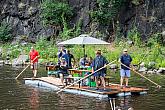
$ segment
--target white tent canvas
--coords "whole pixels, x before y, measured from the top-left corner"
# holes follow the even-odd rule
[[[73,44],[80,44],[84,45],[89,44],[111,44],[102,40],[91,37],[90,36],[86,34],[83,34],[78,37],[73,38],[62,42],[58,43],[58,45]]]

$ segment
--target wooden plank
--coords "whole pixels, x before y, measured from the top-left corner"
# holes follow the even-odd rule
[[[104,95],[107,94],[108,95],[108,94],[116,94],[116,93],[119,93],[120,91],[117,91],[117,90],[112,90],[111,92],[104,92],[104,91],[101,91],[102,92],[98,91],[99,89],[98,90],[91,90],[89,89],[90,87],[87,88],[81,87],[80,88],[79,87],[69,87],[69,89],[76,89],[76,90],[82,90],[83,91],[91,92],[91,93],[97,93],[97,94],[101,94]],[[100,89],[102,89],[100,88]]]

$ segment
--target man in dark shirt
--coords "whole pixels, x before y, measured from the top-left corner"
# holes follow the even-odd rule
[[[74,56],[70,53],[70,50],[67,50],[66,54],[62,56],[64,59],[65,57],[65,59],[67,63],[66,67],[67,65],[67,68],[72,68],[72,67],[74,64],[75,64],[75,60]],[[73,60],[73,65],[72,65],[72,58]]]
[[[125,49],[124,48],[123,53],[120,58],[119,60],[122,64],[121,63],[120,77],[121,75],[120,84],[122,88],[123,84],[123,80],[125,79],[126,83],[126,88],[128,85],[128,79],[130,76],[130,69],[126,67],[130,67],[132,60],[131,56],[127,53],[127,49]],[[125,64],[127,66],[124,66]],[[124,65],[122,65],[123,63]]]
[[[58,58],[58,63],[60,66],[60,59],[66,54],[66,50],[65,50],[64,46],[61,46],[60,49],[57,54]]]
[[[92,73],[93,72],[99,69],[100,68],[104,67],[104,66],[109,63],[107,62],[106,58],[101,55],[101,50],[97,50],[96,52],[96,56],[93,61],[91,65],[92,69]],[[105,88],[105,78],[104,80],[106,73],[106,68],[104,68],[94,74],[96,83],[96,88],[98,88],[98,78],[100,77],[103,87]]]

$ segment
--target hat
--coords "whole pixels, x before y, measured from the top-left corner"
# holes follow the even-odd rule
[[[123,52],[127,52],[127,49],[124,49]]]

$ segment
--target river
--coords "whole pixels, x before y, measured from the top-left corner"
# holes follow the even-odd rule
[[[111,110],[110,101],[108,100],[101,100],[96,98],[78,95],[77,95],[62,93],[58,95],[55,92],[55,91],[43,88],[39,88],[26,85],[25,85],[23,80],[21,80],[23,76],[24,77],[32,77],[32,71],[30,70],[26,70],[21,76],[19,80],[15,80],[14,78],[20,73],[23,68],[19,68],[8,66],[0,66],[0,110]],[[134,96],[120,97],[114,99],[116,107],[120,108],[122,110],[128,110],[128,108],[133,108],[133,110],[164,110],[165,106],[165,89],[163,86],[160,90],[153,88],[148,88],[150,89],[147,94],[138,96]],[[46,76],[46,72],[44,67],[43,69],[43,67],[39,69],[38,76]],[[165,78],[161,80],[161,84],[165,84]]]

